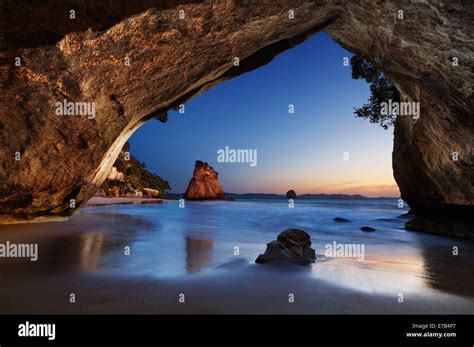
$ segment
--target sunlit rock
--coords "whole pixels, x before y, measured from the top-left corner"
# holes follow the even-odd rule
[[[183,197],[188,200],[224,200],[224,192],[218,180],[218,174],[208,163],[197,160],[195,164],[193,175],[189,183],[186,191]]]

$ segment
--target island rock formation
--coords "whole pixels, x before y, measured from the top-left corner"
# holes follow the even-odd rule
[[[289,190],[286,194],[286,199],[293,199],[297,198],[296,192],[293,190]]]
[[[371,62],[394,81],[403,102],[420,102],[420,117],[399,116],[394,129],[393,171],[404,201],[408,203],[419,221],[411,224],[413,229],[449,235],[457,235],[448,226],[452,220],[465,222],[464,234],[473,238],[474,194],[474,59],[474,2],[461,0],[411,1],[281,0],[255,2],[227,1],[173,1],[147,0],[136,2],[83,1],[79,0],[28,2],[5,0],[0,3],[0,189],[0,223],[44,220],[69,216],[76,210],[69,202],[74,199],[76,208],[86,203],[106,178],[123,145],[138,127],[152,118],[163,118],[165,113],[219,83],[268,63],[278,54],[297,45],[320,31],[326,32],[343,47]],[[75,105],[70,112],[58,112],[58,103]]]
[[[224,200],[224,192],[218,180],[218,174],[208,163],[197,160],[195,164],[193,175],[189,183],[186,191],[183,197],[188,200]]]
[[[311,246],[310,236],[305,231],[297,229],[287,229],[279,234],[276,240],[268,243],[265,253],[258,256],[255,262],[258,263],[266,263],[272,261],[299,262],[304,263],[310,263],[314,262],[316,258],[315,251]]]

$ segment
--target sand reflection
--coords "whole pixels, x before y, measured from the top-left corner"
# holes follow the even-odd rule
[[[214,244],[212,240],[199,238],[192,236],[186,236],[186,268],[189,273],[198,272],[212,262],[212,252]]]

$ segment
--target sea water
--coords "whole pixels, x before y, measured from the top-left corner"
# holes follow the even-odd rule
[[[155,278],[161,281],[174,281],[184,279],[194,279],[212,282],[206,278],[223,275],[235,278],[253,273],[258,282],[259,274],[273,272],[272,283],[261,283],[271,290],[282,283],[293,283],[297,288],[302,278],[311,279],[357,293],[375,294],[396,300],[399,294],[433,297],[438,294],[461,298],[474,308],[474,287],[472,274],[474,270],[474,242],[404,230],[406,207],[399,208],[398,199],[296,199],[294,207],[290,208],[287,200],[283,199],[240,200],[233,202],[221,201],[187,202],[182,209],[178,201],[169,200],[159,204],[109,205],[83,208],[65,222],[1,226],[0,241],[38,243],[38,261],[33,263],[26,259],[0,258],[3,284],[37,276],[41,282],[65,274],[92,274],[132,281],[136,278]],[[266,245],[287,228],[299,228],[311,235],[312,246],[316,251],[317,261],[302,272],[292,267],[255,264],[255,258],[266,250]],[[360,231],[362,225],[374,228],[374,232]],[[335,222],[335,217],[346,218],[348,222]],[[458,306],[466,308],[466,302],[461,300]],[[447,297],[436,298],[441,305]],[[350,249],[357,251],[355,255],[349,253]],[[336,252],[339,245],[343,252]]]

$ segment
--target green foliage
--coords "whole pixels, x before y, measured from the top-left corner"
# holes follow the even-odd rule
[[[130,143],[128,142],[126,142],[123,147],[121,151],[124,152],[129,152],[130,150]]]
[[[372,123],[379,124],[382,128],[387,129],[392,126],[395,120],[395,115],[381,115],[381,104],[388,101],[390,99],[394,102],[400,102],[400,97],[398,91],[391,80],[381,72],[371,63],[358,56],[354,55],[351,59],[352,75],[352,79],[363,79],[370,84],[371,95],[369,98],[367,103],[358,108],[354,108],[354,113],[356,117],[368,119]]]
[[[145,163],[141,163],[136,157],[130,155],[130,160],[125,160],[124,152],[130,150],[130,146],[127,141],[121,153],[114,164],[117,170],[125,174],[125,179],[133,188],[138,189],[149,188],[159,190],[162,194],[171,189],[168,182],[155,174],[146,169]],[[109,186],[111,182],[115,182],[115,180],[108,180]],[[121,181],[117,181],[123,183]]]
[[[120,187],[118,188],[123,189],[125,185],[126,184],[122,181],[118,180],[108,180],[107,183],[109,188]]]
[[[114,164],[114,165],[120,173],[121,172],[125,173],[125,170],[126,172],[128,166],[126,161],[122,159],[121,158],[123,151],[119,156]]]

